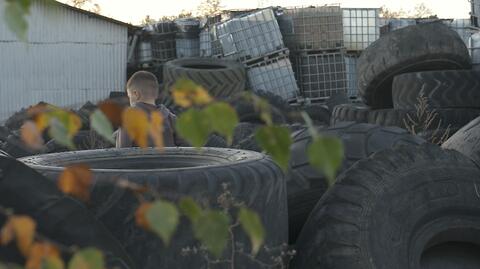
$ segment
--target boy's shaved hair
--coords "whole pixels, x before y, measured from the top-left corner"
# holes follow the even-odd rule
[[[143,95],[149,98],[158,98],[159,85],[158,81],[156,77],[153,73],[146,71],[138,71],[132,75],[128,81],[126,86],[128,90],[135,90],[139,92]]]

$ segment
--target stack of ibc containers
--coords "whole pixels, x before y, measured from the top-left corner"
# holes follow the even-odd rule
[[[343,38],[342,9],[338,6],[325,6],[321,7],[289,8],[283,10],[283,13],[278,16],[278,19],[285,43],[291,52],[291,58],[295,73],[302,96],[305,102],[321,102],[338,93],[346,93],[347,88],[344,45]]]
[[[137,56],[138,62],[142,65],[152,65],[156,63],[162,64],[168,61],[176,58],[175,41],[176,28],[174,23],[170,21],[164,21],[144,28],[137,48]]]
[[[211,17],[207,17],[207,20],[205,24],[202,28],[200,32],[200,57],[211,57],[218,56],[219,52],[219,42],[214,42],[215,29],[214,24],[221,21],[221,15]]]
[[[156,24],[145,27],[142,31],[136,52],[137,65],[136,68],[149,71],[157,75],[158,79],[162,81],[163,65],[167,62],[176,58],[176,27],[174,22],[170,21],[163,21]]]
[[[357,65],[357,61],[362,51],[379,38],[380,32],[379,9],[371,8],[343,8],[343,34],[345,50],[346,50],[345,57],[347,88],[347,96],[351,99],[356,99],[358,94],[356,69]]]
[[[284,45],[279,26],[272,8],[267,8],[238,16],[215,25],[214,34],[213,47],[217,41],[221,50],[213,49],[213,54],[220,53],[221,57],[238,61],[243,63],[247,70],[247,75],[249,88],[255,92],[263,91],[273,93],[281,97],[287,101],[295,101],[298,96],[299,92],[295,79],[291,63],[288,56],[288,50]]]
[[[199,38],[200,30],[200,21],[197,19],[191,18],[175,19],[175,23],[177,27],[176,42],[176,50],[177,58],[197,57],[200,56],[200,36]]]

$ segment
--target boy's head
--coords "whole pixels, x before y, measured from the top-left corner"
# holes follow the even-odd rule
[[[146,71],[138,71],[132,75],[128,81],[126,87],[131,106],[138,102],[152,103],[155,104],[155,99],[158,99],[159,84],[157,79],[153,73]]]

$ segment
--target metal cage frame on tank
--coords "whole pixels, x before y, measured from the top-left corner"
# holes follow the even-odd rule
[[[342,10],[339,5],[315,7],[317,6],[300,7],[288,7],[283,9],[277,16],[280,27],[286,46],[292,51],[319,50],[340,49],[344,47],[343,40],[343,15]]]
[[[143,30],[136,53],[137,53],[137,57],[136,57],[138,65],[142,67],[152,67],[159,64],[163,64],[168,61],[172,60],[176,58],[176,41],[175,43],[176,28],[173,22],[169,21],[163,21],[151,26],[151,29]]]
[[[315,52],[304,51],[291,54],[292,65],[294,66],[295,74],[300,90],[302,96],[305,101],[312,102],[321,102],[326,100],[331,96],[337,93],[347,93],[347,78],[345,60],[345,50],[332,50],[330,51],[313,51]]]
[[[285,48],[280,30],[273,8],[266,8],[254,12],[236,17],[220,23],[215,24],[215,34],[220,43],[222,52],[222,57],[245,63],[250,62]]]
[[[379,39],[380,35],[379,8],[342,8],[343,18],[344,44],[347,51],[360,51],[366,49],[370,44]]]
[[[284,54],[272,58],[268,58],[262,61],[259,61],[247,66],[247,74],[248,86],[253,92],[262,91],[272,92],[288,102],[296,102],[299,97],[300,92],[297,85],[291,63],[288,56]]]

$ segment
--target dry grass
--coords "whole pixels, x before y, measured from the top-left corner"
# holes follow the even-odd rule
[[[423,137],[429,142],[435,144],[441,144],[449,138],[450,134],[450,125],[448,125],[446,129],[442,129],[442,120],[439,116],[435,109],[430,109],[428,102],[428,98],[424,95],[423,88],[417,100],[417,104],[415,106],[415,112],[412,116],[409,112],[403,120],[405,127],[410,133],[414,135],[418,135]]]

